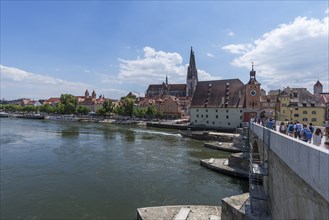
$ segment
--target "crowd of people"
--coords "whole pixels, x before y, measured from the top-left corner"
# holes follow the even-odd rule
[[[321,146],[323,137],[324,139],[324,148],[329,149],[329,126],[326,126],[324,129],[320,127],[314,127],[312,123],[306,124],[307,123],[302,124],[298,121],[290,121],[286,120],[279,123],[278,128],[277,127],[276,122],[271,118],[270,118],[262,120],[258,120],[258,123],[263,124],[261,125],[265,126],[270,129],[277,130],[281,133],[289,136],[306,142],[311,143],[317,146]]]

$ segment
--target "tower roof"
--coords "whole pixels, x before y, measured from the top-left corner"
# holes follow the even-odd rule
[[[252,61],[252,68],[250,72],[250,79],[248,83],[249,84],[259,84],[259,83],[256,79],[256,71],[254,69],[254,65]]]
[[[320,83],[319,79],[315,84],[314,86],[324,86]]]
[[[194,79],[198,80],[198,76],[197,71],[195,59],[194,52],[191,46],[190,57],[190,58],[187,74],[187,79]]]

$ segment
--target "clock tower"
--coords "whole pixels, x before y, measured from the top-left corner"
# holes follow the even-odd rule
[[[249,82],[245,85],[245,89],[246,93],[245,92],[246,100],[246,111],[250,113],[250,118],[256,118],[260,111],[260,85],[261,85],[256,79],[256,71],[254,70],[254,66],[252,62],[252,69],[250,72],[250,78]]]

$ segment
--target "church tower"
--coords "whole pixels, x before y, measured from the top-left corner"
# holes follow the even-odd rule
[[[196,65],[195,61],[194,52],[191,46],[190,59],[190,60],[187,72],[186,90],[186,96],[188,97],[192,97],[196,88],[197,83],[198,81],[198,77]]]
[[[314,94],[318,94],[323,93],[323,86],[320,82],[319,79],[314,86],[313,88],[314,90]]]
[[[85,98],[89,98],[89,93],[88,89],[86,89],[85,94]]]
[[[256,79],[256,71],[254,70],[254,66],[252,63],[252,69],[250,72],[250,79],[248,83],[247,83],[245,87],[246,93],[245,92],[246,98],[246,108],[251,111],[258,112],[259,112],[260,108],[260,85],[261,85]]]

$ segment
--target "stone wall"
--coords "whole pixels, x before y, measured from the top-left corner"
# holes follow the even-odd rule
[[[270,164],[269,169],[269,173],[267,185],[268,188],[270,211],[272,215],[273,219],[329,219],[329,204],[323,196],[317,192],[293,171],[274,153],[270,150],[269,157]]]
[[[268,159],[268,176],[264,178],[264,188],[268,195],[268,203],[273,219],[329,219],[329,151],[318,147],[286,136],[274,131],[267,129],[256,124],[251,124],[251,143],[256,144],[260,152],[264,152],[263,146],[267,143],[268,147],[268,153],[265,159]]]

